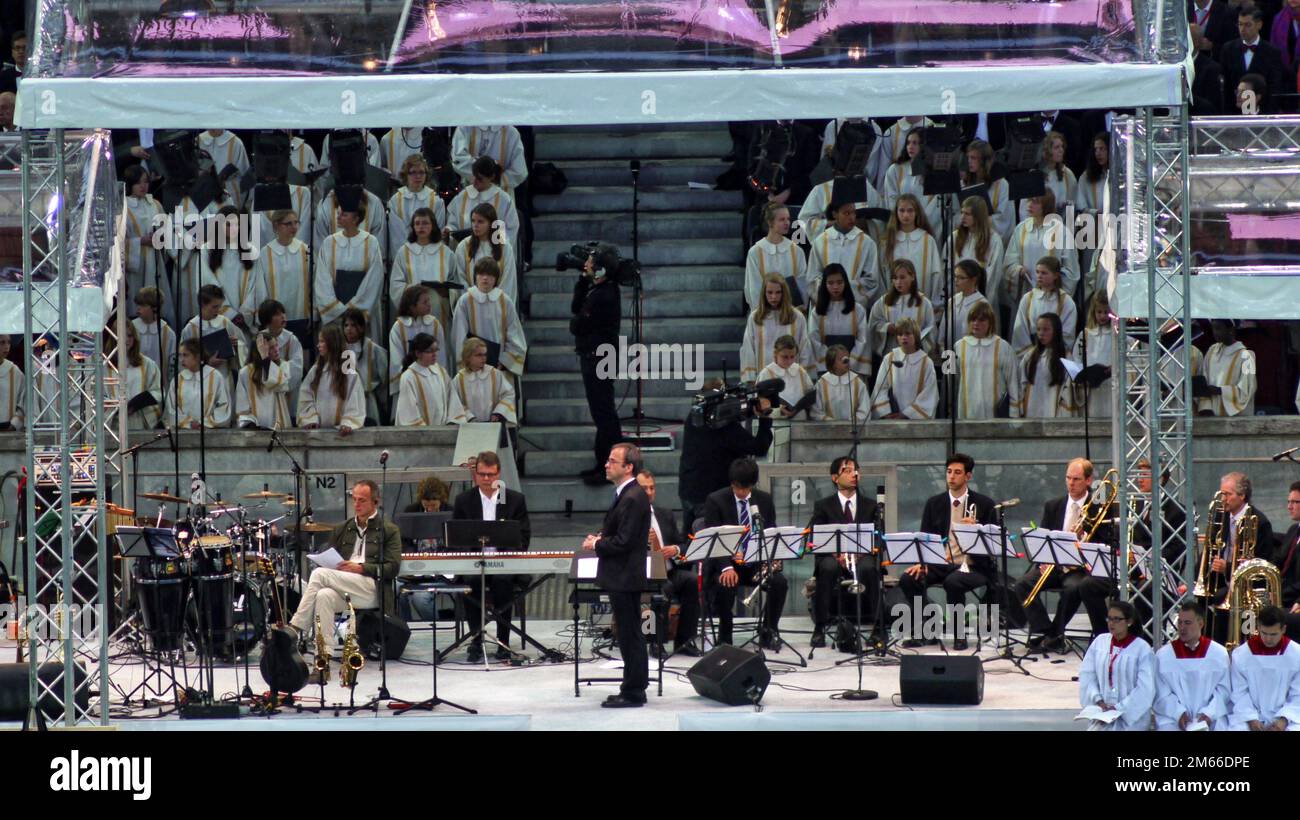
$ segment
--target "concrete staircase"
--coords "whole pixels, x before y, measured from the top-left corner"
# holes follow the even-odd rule
[[[617,244],[625,258],[632,255],[632,183],[629,160],[641,159],[638,229],[644,288],[644,343],[705,344],[705,377],[721,374],[723,356],[729,357],[732,376],[742,335],[743,244],[741,237],[741,193],[690,188],[690,181],[710,185],[726,166],[717,159],[730,150],[730,138],[724,125],[538,128],[535,160],[555,162],[567,175],[568,187],[562,195],[535,197],[533,268],[525,277],[530,316],[524,323],[529,345],[520,446],[530,510],[543,513],[602,512],[608,507],[609,489],[586,487],[576,475],[591,466],[594,432],[586,406],[578,362],[568,330],[575,271],[555,272],[554,258],[572,245],[596,239]],[[689,409],[691,394],[682,379],[643,381],[643,409],[646,416],[681,421]],[[650,452],[647,465],[656,475],[661,505],[676,507],[678,452]],[[615,388],[621,418],[630,419],[636,404],[636,382],[624,381]],[[632,342],[632,289],[624,287],[622,333]],[[548,529],[563,539],[563,526]],[[642,432],[659,428],[649,423]]]

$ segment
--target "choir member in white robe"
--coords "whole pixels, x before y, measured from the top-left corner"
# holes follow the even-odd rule
[[[288,391],[286,398],[292,418],[297,416],[297,399],[303,376],[305,360],[302,343],[296,335],[286,329],[287,315],[284,305],[275,300],[267,299],[262,302],[258,309],[258,323],[260,328],[267,333],[276,346],[281,365],[288,368]]]
[[[432,289],[421,285],[412,285],[403,295],[398,307],[398,316],[389,332],[388,347],[389,375],[389,392],[394,395],[398,392],[404,361],[409,350],[410,341],[422,332],[432,336],[438,344],[437,363],[447,370],[451,361],[447,354],[447,330],[432,312]]]
[[[1053,193],[1057,209],[1064,208],[1067,203],[1073,203],[1076,195],[1077,181],[1075,174],[1065,163],[1065,137],[1058,132],[1049,132],[1043,139],[1039,169],[1043,172],[1045,188]],[[1029,218],[1028,200],[1022,200],[1019,215],[1022,221]]]
[[[936,308],[941,308],[943,300],[944,278],[939,253],[940,244],[933,236],[927,219],[917,198],[909,194],[903,194],[898,199],[881,242],[880,257],[880,273],[882,281],[887,281],[892,274],[893,262],[898,259],[906,259],[912,262],[918,278],[919,292],[927,296]]]
[[[366,163],[378,167],[382,167],[382,161],[378,139],[375,134],[368,129],[361,129],[363,138],[366,148]],[[330,145],[332,134],[326,134],[323,141],[320,157],[320,163],[323,167],[332,164]]]
[[[411,220],[420,209],[432,210],[437,225],[447,224],[447,207],[434,189],[428,186],[429,168],[423,156],[416,154],[405,158],[399,174],[404,185],[390,197],[387,206],[388,213],[387,236],[388,247],[387,258],[393,261],[402,245],[407,241],[411,228]]]
[[[900,119],[884,131],[882,138],[876,141],[868,161],[867,174],[878,190],[883,188],[885,174],[892,162],[904,150],[907,136],[910,131],[918,127],[924,128],[936,124],[927,117],[917,116],[908,116]]]
[[[128,192],[124,211],[126,242],[124,262],[128,297],[132,297],[144,287],[155,287],[167,297],[166,301],[170,302],[170,282],[165,273],[161,251],[155,247],[155,232],[165,223],[161,204],[149,194],[149,177],[141,166],[134,165],[126,169],[123,178]]]
[[[205,222],[216,214],[220,205],[214,201],[207,204],[201,211],[196,208],[194,203],[188,196],[183,198],[171,215],[173,235],[163,248],[173,261],[172,288],[161,314],[175,327],[184,327],[198,312],[198,284],[202,262],[202,236],[206,234]],[[173,301],[179,299],[179,310]]]
[[[1136,614],[1132,604],[1126,601],[1116,601],[1109,604],[1107,620],[1109,632],[1093,639],[1079,668],[1080,702],[1083,707],[1099,706],[1105,711],[1117,711],[1121,715],[1110,724],[1091,720],[1089,731],[1144,731],[1150,729],[1155,695],[1155,659],[1149,644],[1133,633]]]
[[[781,418],[792,418],[798,413],[795,409],[814,386],[814,382],[807,369],[797,362],[798,348],[796,340],[791,336],[783,336],[774,342],[775,360],[760,371],[757,382],[773,379],[781,379],[785,384],[779,395],[781,408],[772,415]]]
[[[1300,646],[1284,635],[1286,613],[1279,607],[1270,606],[1260,610],[1256,621],[1258,634],[1254,635],[1231,653],[1231,708],[1227,719],[1230,731],[1300,731]]]
[[[290,129],[290,164],[303,175],[323,167],[314,149],[304,140],[299,136],[295,136]]]
[[[226,301],[220,287],[206,284],[200,291],[200,313],[181,331],[181,341],[192,340],[200,341],[205,337],[217,332],[224,332],[230,340],[231,351],[236,355],[233,360],[220,359],[214,351],[205,350],[205,365],[219,370],[225,378],[228,395],[233,395],[235,380],[239,371],[247,360],[248,352],[245,334],[232,322],[220,313]]]
[[[459,348],[467,337],[474,336],[500,345],[497,367],[512,373],[516,377],[522,375],[527,349],[527,342],[517,310],[512,299],[496,285],[499,280],[497,264],[490,258],[478,260],[474,272],[474,286],[457,303],[454,311],[449,342],[453,349]]]
[[[128,323],[125,330],[127,366],[122,376],[123,398],[127,401],[128,428],[150,430],[156,428],[161,418],[163,395],[160,369],[154,361],[142,355],[134,323]],[[0,343],[0,377],[0,402],[3,402],[5,374],[3,356],[7,354],[6,344]],[[5,412],[3,403],[0,403],[0,415]],[[130,406],[134,403],[139,403],[135,410]],[[4,422],[4,418],[0,416],[0,425]]]
[[[1109,136],[1101,132],[1093,138],[1091,155],[1084,176],[1077,180],[1076,194],[1073,200],[1078,214],[1096,215],[1102,212],[1106,204],[1106,195],[1109,173]]]
[[[24,375],[15,364],[7,359],[11,346],[11,337],[7,334],[0,334],[0,430],[22,430],[24,422],[23,400],[24,396]]]
[[[1036,341],[1021,358],[1019,367],[1021,383],[1021,418],[1047,418],[1066,417],[1074,415],[1072,380],[1062,361],[1068,355],[1061,339],[1060,318],[1052,313],[1044,313],[1036,319]]]
[[[472,170],[474,161],[481,156],[491,157],[502,169],[501,187],[508,193],[512,194],[527,179],[528,173],[522,141],[516,128],[512,126],[461,126],[456,128],[452,140],[452,165],[467,185],[472,184]]]
[[[932,419],[939,402],[935,370],[931,358],[916,345],[919,330],[915,321],[904,317],[895,324],[897,346],[883,360],[876,381],[872,402],[872,417],[878,419]]]
[[[136,294],[135,300],[137,315],[132,321],[140,341],[142,355],[153,360],[158,365],[163,384],[169,383],[176,367],[177,339],[175,332],[160,316],[161,293],[155,288],[145,288]]]
[[[833,219],[828,218],[827,213],[831,203],[835,178],[814,186],[809,193],[800,209],[797,217],[798,223],[802,228],[802,235],[808,239],[817,237],[829,227]],[[856,194],[855,204],[860,207],[885,209],[884,198],[873,185],[871,179],[864,177],[864,189]],[[873,240],[883,231],[884,225],[876,219],[868,225],[868,233],[873,236]],[[798,242],[798,235],[791,237]]]
[[[268,332],[264,331],[256,335],[250,354],[250,363],[240,371],[236,394],[236,426],[241,427],[257,427],[276,430],[286,429],[291,425],[287,398],[291,388],[291,370],[287,363],[281,361],[279,347]]]
[[[1203,634],[1204,618],[1195,602],[1186,602],[1180,606],[1177,623],[1178,637],[1162,646],[1156,653],[1157,694],[1154,706],[1156,729],[1162,731],[1182,731],[1199,722],[1204,722],[1210,731],[1225,729],[1231,694],[1230,663],[1226,648]]]
[[[1063,341],[1068,349],[1073,347],[1077,325],[1077,313],[1071,293],[1061,287],[1061,272],[1058,260],[1052,257],[1043,257],[1035,264],[1036,287],[1023,295],[1017,308],[1011,342],[1017,354],[1022,357],[1033,344],[1038,317],[1046,313],[1053,313],[1059,317],[1064,334]]]
[[[981,197],[968,197],[962,204],[959,226],[953,235],[953,244],[957,260],[970,259],[978,262],[983,269],[991,273],[997,271],[999,278],[1003,267],[1004,243],[989,217],[987,203]]]
[[[197,142],[200,149],[208,153],[213,161],[213,170],[220,178],[229,166],[233,166],[236,171],[225,180],[224,187],[228,202],[238,208],[242,207],[244,193],[240,179],[252,168],[242,140],[229,130],[221,129],[209,129],[199,134]]]
[[[471,182],[451,199],[446,208],[446,218],[438,223],[445,225],[444,234],[472,229],[472,213],[477,206],[484,203],[491,205],[504,225],[510,246],[514,248],[520,248],[520,216],[513,197],[497,184],[501,177],[501,169],[491,157],[480,157],[474,164]]]
[[[764,302],[752,312],[746,322],[740,353],[741,380],[753,381],[760,370],[773,360],[773,343],[781,336],[792,335],[799,345],[799,363],[809,368],[814,365],[805,316],[792,306],[788,285],[779,274],[773,273],[768,276],[764,292]]]
[[[423,127],[402,127],[390,129],[379,141],[380,166],[395,179],[401,179],[404,185],[406,180],[401,178],[405,161],[412,156],[423,158],[421,151],[423,131]]]
[[[1018,221],[1010,194],[1008,181],[1004,178],[992,181],[991,172],[994,161],[994,152],[990,144],[982,140],[974,140],[966,147],[967,168],[962,177],[963,188],[981,185],[987,186],[987,202],[981,197],[973,197],[985,203],[985,214],[990,216],[993,231],[1001,241],[1000,246],[1004,246]],[[994,269],[982,262],[989,271]]]
[[[365,395],[366,417],[377,425],[382,422],[378,400],[382,394],[387,399],[386,385],[388,370],[388,356],[384,348],[366,336],[366,318],[362,312],[350,307],[341,318],[346,351],[350,351],[356,362],[356,372],[361,390]]]
[[[1109,418],[1111,414],[1112,381],[1114,356],[1117,333],[1111,321],[1110,306],[1105,290],[1098,290],[1092,295],[1086,329],[1075,340],[1072,355],[1072,360],[1082,367],[1101,366],[1105,368],[1106,379],[1095,387],[1090,387],[1086,389],[1088,413],[1091,418]],[[1082,409],[1085,393],[1085,386],[1080,382],[1075,385],[1075,405]]]
[[[878,142],[885,134],[878,125],[867,117],[849,117],[847,118],[837,118],[828,122],[823,133],[823,152],[827,158],[833,157],[835,145],[839,134],[844,125],[848,124],[865,125],[873,134]]]
[[[311,221],[316,209],[313,204],[311,190],[305,186],[288,184],[290,196],[288,209],[297,215],[295,219],[302,223],[296,229],[295,236],[299,233],[309,238],[313,235]],[[270,209],[254,210],[257,204],[250,193],[249,209],[256,221],[257,229],[257,241],[263,244],[273,240],[276,235],[274,215],[279,211]]]
[[[454,305],[467,285],[466,278],[454,249],[438,239],[440,235],[439,223],[432,209],[420,209],[412,217],[411,229],[406,235],[407,241],[398,250],[393,260],[389,284],[389,297],[395,310],[405,289],[413,284],[456,285],[460,287],[435,287],[432,291],[434,313],[444,327],[450,327]]]
[[[405,369],[400,376],[400,389],[395,412],[395,425],[401,427],[431,427],[455,423],[464,416],[457,394],[451,390],[451,378],[439,362],[439,342],[429,334],[420,334],[413,338]]]
[[[784,278],[792,278],[802,289],[806,280],[808,265],[802,249],[788,237],[791,226],[789,207],[781,203],[771,202],[763,210],[763,224],[767,233],[750,248],[746,257],[744,292],[745,303],[750,310],[757,308],[768,272],[780,274]],[[800,302],[806,304],[811,300],[812,294],[800,294]]]
[[[1214,320],[1211,324],[1215,340],[1205,353],[1198,374],[1204,378],[1207,387],[1196,390],[1198,414],[1208,416],[1239,416],[1248,417],[1254,415],[1254,399],[1257,387],[1255,355],[1236,339],[1235,321],[1229,320]]]
[[[470,221],[471,234],[461,241],[457,247],[457,264],[469,280],[479,260],[490,258],[494,260],[501,274],[498,286],[514,303],[518,302],[518,282],[515,251],[503,226],[498,225],[499,220],[496,210],[490,203],[483,202],[472,209]]]
[[[344,437],[364,425],[366,406],[360,380],[355,373],[346,374],[343,369],[343,354],[345,347],[343,332],[337,325],[329,325],[321,329],[317,345],[318,359],[304,376],[299,392],[298,409],[298,427],[305,429],[337,429]]]
[[[312,247],[318,251],[329,237],[343,229],[341,218],[344,212],[335,192],[331,191],[320,203],[312,220]],[[364,214],[358,216],[357,228],[375,237],[379,243],[379,250],[382,255],[387,246],[387,218],[383,202],[371,191],[364,191]]]
[[[958,367],[959,388],[957,405],[960,419],[984,419],[1002,416],[1003,408],[1009,417],[1018,417],[1020,405],[1020,383],[1017,360],[1011,347],[1006,341],[994,335],[996,320],[991,307],[986,301],[974,304],[967,317],[968,335],[958,341],[953,351]]]
[[[461,369],[453,379],[452,389],[465,413],[458,419],[452,419],[458,423],[501,421],[514,426],[517,422],[515,392],[508,377],[499,369],[486,366],[487,348],[481,339],[471,338],[465,340],[461,350]]]
[[[813,240],[803,283],[806,303],[818,293],[822,272],[832,263],[838,263],[848,275],[858,303],[866,309],[882,294],[883,288],[877,258],[877,248],[871,238],[856,225],[856,207],[851,201],[833,205],[833,223]]]
[[[200,288],[206,285],[218,285],[226,297],[220,314],[236,325],[247,335],[252,328],[258,301],[255,270],[255,259],[250,251],[255,249],[243,246],[243,238],[239,237],[239,214],[232,208],[223,208],[218,214],[218,221],[225,220],[225,238],[215,246],[205,245],[201,252]]]
[[[821,375],[815,386],[815,400],[810,414],[814,421],[849,421],[856,419],[857,424],[866,424],[871,414],[870,389],[860,377],[849,369],[847,350],[841,345],[833,345],[828,349],[825,362],[828,371]]]
[[[923,293],[919,293],[916,272],[910,260],[900,258],[895,261],[890,276],[890,288],[883,298],[873,305],[868,323],[873,352],[881,357],[897,346],[896,329],[899,321],[909,317],[917,324],[919,331],[918,343],[921,349],[927,352],[933,348],[935,317],[935,307]]]
[[[937,330],[939,342],[943,349],[950,349],[953,340],[958,340],[967,335],[967,319],[971,309],[978,303],[989,304],[982,291],[986,280],[986,270],[973,259],[961,259],[956,264],[954,270],[955,295],[952,304],[952,330],[949,332],[949,317],[946,311],[940,314],[937,321]]]
[[[924,193],[925,175],[914,173],[913,162],[923,153],[923,133],[916,129],[907,134],[904,151],[886,173],[884,187],[882,192],[886,208],[892,210],[899,197],[904,194],[911,194],[922,204],[928,223],[938,229],[942,228],[943,209],[946,203],[950,209],[950,220],[954,217],[958,207],[958,201],[955,195],[928,195]]]
[[[819,362],[824,360],[828,346],[837,343],[842,344],[848,349],[851,370],[868,378],[872,371],[872,350],[869,339],[869,320],[866,312],[847,283],[847,277],[842,266],[832,263],[825,268],[816,298],[808,319],[808,330],[814,361]]]
[[[310,320],[314,316],[313,293],[314,282],[311,270],[311,252],[308,246],[296,237],[300,224],[299,212],[290,210],[272,212],[271,220],[274,239],[263,247],[254,266],[255,305],[259,306],[267,299],[276,300],[284,306],[288,320]]]
[[[1060,262],[1062,279],[1062,290],[1071,295],[1075,292],[1080,276],[1077,257],[1070,230],[1055,212],[1055,200],[1049,189],[1042,197],[1034,197],[1029,200],[1029,217],[1017,226],[1004,250],[1002,275],[998,290],[998,299],[990,299],[1010,308],[1015,308],[1022,295],[1033,286],[1033,264],[1044,256],[1056,257]]]
[[[179,429],[197,429],[201,426],[212,428],[229,426],[231,417],[231,402],[227,381],[215,368],[204,365],[200,368],[200,344],[196,339],[182,340],[180,351],[179,392],[175,381],[168,386],[165,402],[164,422]]]
[[[349,308],[357,308],[366,314],[372,327],[377,327],[380,320],[379,297],[384,277],[381,243],[376,237],[358,229],[359,214],[344,212],[340,218],[343,228],[331,236],[317,249],[314,280],[314,300],[322,325],[335,321]],[[340,270],[361,271],[364,275],[354,294],[347,300],[341,300],[335,286]]]

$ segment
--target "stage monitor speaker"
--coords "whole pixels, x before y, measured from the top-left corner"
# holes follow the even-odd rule
[[[978,705],[982,702],[984,687],[984,672],[980,659],[974,656],[904,655],[900,669],[900,689],[901,699],[904,704],[927,704]]]
[[[25,721],[28,715],[30,700],[29,683],[30,665],[25,663],[0,663],[0,721]],[[46,687],[62,687],[62,676],[64,667],[61,662],[47,661],[40,666],[39,677]],[[74,669],[74,680],[77,687],[76,702],[78,709],[83,712],[89,709],[89,692],[84,685],[86,673],[79,664]],[[47,693],[41,699],[40,710],[47,721],[51,723],[63,720],[64,716],[56,699]]]
[[[358,612],[357,619],[357,636],[359,647],[363,655],[373,660],[378,660],[380,652],[379,615],[378,609]],[[387,659],[393,661],[400,659],[409,641],[411,632],[409,626],[398,617],[387,614],[384,618],[385,630],[384,634]]]
[[[760,655],[728,645],[720,645],[696,662],[688,672],[688,677],[695,690],[700,695],[730,705],[746,705],[759,703],[771,679],[771,674]]]

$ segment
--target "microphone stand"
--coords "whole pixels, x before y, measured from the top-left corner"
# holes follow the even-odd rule
[[[863,688],[863,660],[868,651],[866,646],[860,646],[856,655],[857,677],[857,688],[844,690],[840,695],[841,700],[862,701],[878,699],[879,695],[877,691]],[[871,639],[873,650],[879,651],[883,644],[879,642],[878,635],[881,625],[880,611],[883,600],[883,568],[880,561],[877,557],[878,570],[877,575],[877,606],[873,621],[873,633]],[[873,548],[877,545],[876,539],[881,538],[880,529],[883,525],[883,506],[877,503],[875,515],[875,525],[873,536]],[[856,611],[857,621],[855,631],[860,630],[862,622],[862,595],[860,591],[856,596]],[[857,561],[860,554],[855,554],[849,559],[853,562],[855,580]]]
[[[384,506],[381,502],[380,508],[379,523],[381,535],[378,562],[379,569],[376,581],[379,600],[379,635],[381,682],[375,697],[361,706],[355,706],[349,710],[349,716],[359,711],[372,710],[378,715],[379,704],[395,700],[391,695],[387,687],[386,664],[386,588],[388,581],[386,577],[386,558],[382,535],[384,524]],[[387,457],[382,457],[381,462],[382,475],[381,482],[381,500],[387,496]]]
[[[1083,383],[1084,391],[1083,414],[1084,423],[1085,457],[1091,462],[1090,437],[1090,388],[1087,378]],[[1080,337],[1082,366],[1085,372],[1088,366],[1087,341],[1087,326],[1086,321]]]
[[[305,473],[302,467],[293,454],[278,437],[278,430],[272,429],[270,442],[280,447],[291,462],[294,481],[295,516],[294,529],[294,561],[291,573],[286,574],[286,589],[294,578],[300,578],[300,573],[302,554],[302,534],[301,525],[304,514],[303,508],[305,494],[302,490],[302,484]],[[267,618],[270,619],[270,610],[268,606]],[[283,606],[280,611],[283,618]]]
[[[1011,649],[1010,624],[1004,607],[999,607],[1001,615],[1001,634],[1002,650],[995,657],[983,659],[982,664],[998,660],[1009,660],[1025,676],[1031,675],[1022,665],[1025,658],[1036,662],[1037,658],[1029,655],[1021,656],[1016,655]],[[1000,571],[1004,580],[1003,589],[1009,603],[1012,590],[1004,584],[1008,576],[1007,553],[1007,545],[1008,539],[1005,522],[1005,509],[1000,505],[996,505],[994,510],[998,518],[998,523],[1001,533]]]

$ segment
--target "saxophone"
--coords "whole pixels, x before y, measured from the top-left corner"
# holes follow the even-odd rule
[[[349,688],[355,687],[359,673],[365,664],[365,659],[359,649],[356,630],[357,622],[356,612],[349,594],[344,597],[350,611],[349,627],[345,637],[342,653],[340,672],[340,684]]]
[[[330,653],[327,647],[319,615],[315,619],[315,641],[316,651],[314,661],[321,685],[329,683],[330,671]]]

